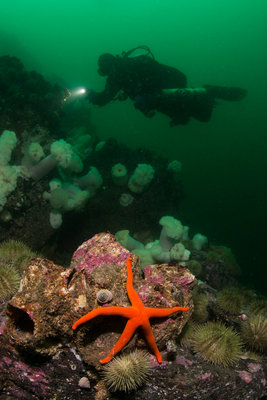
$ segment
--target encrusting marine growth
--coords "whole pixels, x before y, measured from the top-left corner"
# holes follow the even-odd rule
[[[100,315],[119,315],[129,319],[120,338],[113,348],[109,352],[108,356],[99,362],[102,364],[109,362],[129,341],[138,327],[142,328],[145,337],[151,349],[154,353],[159,363],[163,362],[161,356],[156,344],[149,320],[151,318],[162,317],[166,317],[176,312],[189,310],[189,307],[158,308],[153,308],[145,307],[138,294],[133,287],[133,275],[131,267],[131,259],[130,256],[127,260],[127,282],[126,286],[128,295],[132,305],[131,307],[104,307],[93,310],[79,319],[79,320],[74,323],[72,327],[74,330],[80,325]]]

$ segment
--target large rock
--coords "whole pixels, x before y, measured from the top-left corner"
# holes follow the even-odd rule
[[[98,317],[80,327],[77,332],[73,332],[72,327],[73,323],[83,315],[100,306],[97,301],[97,293],[102,289],[108,289],[112,294],[112,299],[108,305],[131,307],[127,294],[126,287],[127,274],[126,267],[126,260],[130,255],[129,251],[123,248],[110,233],[100,233],[81,245],[74,254],[70,268],[65,269],[47,260],[36,259],[28,266],[22,279],[19,291],[8,303],[7,308],[8,317],[6,323],[8,335],[15,345],[25,351],[33,351],[42,355],[53,355],[62,344],[71,342],[76,345],[83,360],[89,364],[100,368],[99,359],[105,357],[119,338],[124,328],[126,320],[118,316]],[[134,286],[145,306],[158,308],[180,306],[189,306],[190,310],[185,313],[174,314],[169,318],[159,319],[152,324],[154,334],[159,350],[163,349],[169,339],[175,339],[179,334],[192,313],[192,288],[197,281],[187,268],[175,264],[151,266],[145,267],[145,279],[141,275],[138,258],[133,254],[132,259],[132,267],[134,278]],[[146,344],[137,331],[127,347],[131,348],[136,347],[146,348]]]

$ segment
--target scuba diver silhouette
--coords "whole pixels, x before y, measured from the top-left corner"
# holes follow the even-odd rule
[[[173,67],[162,64],[156,61],[150,49],[146,46],[139,46],[126,52],[123,52],[121,56],[107,53],[100,56],[98,60],[98,73],[102,76],[107,76],[105,87],[102,92],[96,92],[89,89],[86,97],[90,103],[100,106],[103,106],[113,100],[123,100],[130,98],[133,102],[135,107],[148,117],[153,117],[157,111],[171,117],[170,125],[173,126],[180,124],[184,125],[188,123],[191,117],[203,122],[209,121],[217,98],[228,101],[238,101],[246,96],[247,90],[236,87],[229,87],[206,85],[200,88],[188,88],[185,74]],[[133,56],[133,53],[139,49],[144,50],[146,54]]]

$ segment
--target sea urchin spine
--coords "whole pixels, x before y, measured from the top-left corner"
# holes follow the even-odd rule
[[[128,354],[123,355],[115,358],[104,368],[104,380],[108,387],[110,391],[114,392],[117,391],[121,391],[128,392],[136,389],[140,386],[147,381],[149,375],[152,368],[149,359],[149,355],[150,354],[138,351],[135,351]]]

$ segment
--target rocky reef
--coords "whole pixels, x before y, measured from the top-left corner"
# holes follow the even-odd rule
[[[102,367],[98,360],[106,355],[119,338],[125,326],[125,318],[114,316],[97,317],[79,328],[77,333],[72,330],[73,323],[84,314],[99,307],[120,306],[129,307],[130,303],[126,291],[126,261],[131,253],[121,246],[109,232],[96,235],[81,245],[74,253],[70,267],[64,268],[48,260],[39,258],[33,259],[25,269],[18,292],[7,303],[2,305],[0,332],[1,350],[0,372],[1,398],[42,399],[117,399],[117,395],[110,393],[102,380]],[[196,396],[199,400],[207,398],[207,394],[215,396],[220,395],[220,399],[229,399],[234,391],[236,399],[263,399],[266,382],[264,372],[267,363],[262,360],[254,360],[244,356],[233,367],[211,366],[201,356],[193,354],[188,346],[180,346],[178,342],[182,329],[189,319],[193,311],[192,293],[197,281],[192,273],[185,267],[175,263],[152,265],[146,267],[142,276],[137,256],[132,255],[132,266],[134,287],[145,306],[159,308],[170,308],[174,306],[189,306],[190,310],[185,313],[177,313],[168,318],[150,321],[157,345],[163,357],[163,364],[158,364],[154,355],[150,354],[151,370],[150,381],[132,393],[120,394],[120,398],[135,399],[153,398],[166,400],[176,398],[184,399]],[[125,355],[135,349],[147,351],[147,344],[138,330],[127,345],[120,353]]]
[[[125,318],[111,317],[101,318],[81,328],[77,334],[73,335],[72,324],[84,314],[100,306],[96,297],[100,290],[107,289],[112,293],[112,299],[109,304],[115,306],[130,306],[126,291],[126,261],[130,253],[116,242],[113,236],[107,232],[95,236],[80,246],[74,254],[71,266],[66,269],[47,260],[35,259],[28,267],[21,281],[19,291],[7,304],[7,317],[6,325],[8,336],[16,346],[24,351],[31,351],[42,356],[54,355],[63,342],[73,342],[85,362],[99,368],[99,358],[106,354],[119,338],[125,324]],[[192,288],[196,282],[194,277],[187,268],[174,265],[164,265],[157,267],[147,267],[144,279],[142,278],[137,257],[133,256],[133,270],[135,287],[145,305],[149,307],[160,307],[189,306],[192,313]],[[164,347],[167,341],[178,335],[189,318],[191,312],[167,319],[153,326],[154,335],[160,349]],[[145,342],[136,334],[127,348],[140,347],[145,348]]]
[[[55,127],[59,122],[61,111],[60,103],[64,101],[65,90],[57,84],[53,84],[47,81],[42,75],[35,71],[27,71],[22,63],[17,57],[7,56],[0,56],[0,90],[1,94],[0,101],[0,128],[4,122],[6,127],[8,122],[13,124],[15,120],[16,127],[26,126],[40,124],[47,127]]]

